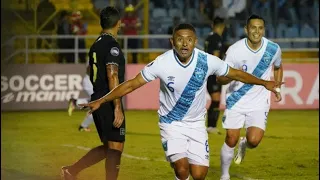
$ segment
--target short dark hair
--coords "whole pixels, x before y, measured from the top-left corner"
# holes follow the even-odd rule
[[[187,29],[193,31],[195,34],[196,32],[194,26],[190,24],[186,23],[181,23],[179,24],[174,28],[173,33],[174,34],[178,31],[183,29]]]
[[[110,6],[103,8],[100,13],[100,24],[103,30],[104,29],[109,29],[114,27],[120,19],[120,15],[119,11],[115,8]]]
[[[218,16],[214,18],[213,23],[212,21],[213,26],[215,26],[219,25],[224,24],[224,19],[220,17],[218,17]]]
[[[250,20],[255,19],[259,19],[263,21],[265,26],[265,21],[261,16],[254,14],[253,14],[247,19],[246,24],[247,26],[250,22]]]

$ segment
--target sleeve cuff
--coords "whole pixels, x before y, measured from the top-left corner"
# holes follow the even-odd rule
[[[114,65],[119,66],[118,63],[113,62],[109,62],[105,64],[108,65]]]
[[[222,75],[225,76],[228,74],[229,70],[229,65],[227,65],[227,68],[224,74]]]
[[[149,82],[152,81],[147,78],[146,77],[142,69],[141,74],[143,78],[146,82]]]

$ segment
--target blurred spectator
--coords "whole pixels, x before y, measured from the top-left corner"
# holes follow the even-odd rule
[[[173,34],[173,30],[177,24],[178,25],[180,22],[180,17],[176,16],[173,18],[173,25],[169,26],[168,29],[167,34],[172,35]],[[169,43],[169,46],[168,46],[170,50],[172,47],[170,42],[168,39]]]
[[[282,19],[287,21],[291,23],[294,22],[296,23],[298,20],[298,15],[296,9],[296,0],[287,0],[283,3],[278,3],[279,10],[278,11],[278,17],[280,20]],[[282,2],[281,0],[280,2]]]
[[[237,17],[236,14],[240,14],[240,13],[244,12],[244,11],[246,7],[246,0],[222,0],[222,7],[228,10],[228,16],[227,31],[226,29],[228,35],[233,38],[240,38],[238,37],[237,36],[237,31],[239,28],[239,20],[242,20]],[[242,26],[241,29],[243,29]]]
[[[208,19],[213,20],[212,17],[213,19],[213,2],[214,0],[213,1],[205,0],[200,0],[199,3],[199,10],[201,14],[205,15]]]
[[[163,0],[151,0],[153,3],[156,9],[157,8],[163,8],[167,7],[167,6],[166,2],[163,2]]]
[[[313,5],[312,12],[312,19],[315,24],[319,24],[319,0],[315,0]]]
[[[185,3],[186,5],[186,2],[182,3],[182,1],[176,0],[166,0],[166,3],[165,3],[167,7],[166,6],[167,10],[168,10],[172,8],[179,9],[184,6]]]
[[[135,13],[135,9],[132,4],[129,4],[125,9],[125,14],[123,19],[122,20],[123,34],[126,35],[138,35],[138,31],[141,26],[140,20],[139,19],[136,15]],[[138,39],[130,38],[128,40],[128,48],[135,49],[136,49],[140,46],[138,46],[139,41]],[[132,61],[133,63],[137,63],[137,53],[132,53]]]
[[[42,26],[44,25],[44,27],[40,30],[40,34],[48,35],[49,34],[51,35],[53,32],[55,28],[55,26],[54,21],[50,20],[51,21],[46,22],[49,17],[56,11],[55,6],[48,0],[42,0],[37,7],[37,30]],[[44,42],[44,47],[47,48],[51,48],[53,47],[49,46],[51,44],[52,40],[51,38],[47,38],[47,39],[38,39],[37,43],[38,47],[41,46],[41,43]],[[43,24],[46,23],[45,25]],[[45,8],[45,12],[44,10]]]
[[[314,14],[312,14],[313,4],[314,4],[314,0],[301,0],[297,1],[297,3],[298,15],[300,19],[300,22],[307,22],[312,23],[310,22],[313,18]]]
[[[263,17],[266,18],[268,18],[270,13],[269,12],[271,9],[271,2],[268,0],[253,0],[251,5],[251,9],[253,14],[258,14]]]
[[[71,29],[73,34],[76,35],[83,36],[87,34],[87,24],[84,24],[82,21],[82,15],[80,11],[74,11],[71,18],[72,20]],[[79,38],[78,41],[78,47],[76,47],[74,48],[80,49],[84,49],[86,48],[85,43],[85,39],[83,38]],[[85,63],[86,61],[86,52],[81,52],[80,51],[79,56],[80,63]]]
[[[173,31],[173,30],[177,24],[178,25],[180,22],[180,17],[176,16],[174,17],[173,18],[173,25],[169,26],[168,29],[167,34],[172,35]]]
[[[218,17],[219,17],[226,20],[228,19],[228,10],[224,7],[222,5],[222,0],[214,0],[212,1],[213,3],[213,18]]]
[[[179,3],[176,3],[180,5],[180,7],[186,7],[190,8],[199,9],[200,7],[200,2],[204,0],[192,0],[194,1],[188,0],[190,1],[187,1],[182,4],[179,4],[184,1],[177,2]]]
[[[70,22],[71,20],[71,16],[69,12],[64,10],[63,10],[60,15],[59,21],[58,23],[57,34],[60,35],[70,35],[72,34],[71,30],[71,26]],[[74,42],[72,38],[58,38],[57,41],[57,45],[59,49],[73,49],[73,46]],[[63,63],[65,59],[66,63],[70,63],[74,62],[74,58],[73,53],[59,53],[58,56],[58,63]]]
[[[240,13],[244,11],[246,7],[246,0],[223,0],[222,2],[224,9],[225,7],[228,11],[228,17],[231,18],[235,17],[236,13]]]

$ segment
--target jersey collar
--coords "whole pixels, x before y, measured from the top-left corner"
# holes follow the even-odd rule
[[[105,33],[105,32],[100,35],[106,35],[110,36],[116,41],[118,40],[110,33]]]
[[[248,49],[252,52],[255,53],[259,52],[259,50],[263,47],[264,43],[264,38],[260,39],[262,40],[262,42],[259,49],[257,50],[256,51],[250,48],[247,42],[247,38],[245,38],[245,44]]]
[[[193,50],[192,55],[190,56],[192,56],[190,61],[186,64],[185,65],[181,63],[176,54],[175,50],[173,50],[174,57],[178,64],[184,68],[187,68],[192,62],[194,58],[195,50]]]

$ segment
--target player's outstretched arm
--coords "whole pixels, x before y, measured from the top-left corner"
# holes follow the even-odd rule
[[[121,97],[131,92],[147,83],[143,78],[141,74],[140,73],[134,78],[124,82],[118,86],[106,95],[99,99],[100,102],[103,103],[108,102]]]
[[[244,83],[249,84],[261,85],[265,87],[267,89],[275,93],[275,94],[277,93],[276,88],[277,87],[282,84],[283,84],[282,82],[268,81],[260,79],[252,75],[240,70],[235,69],[230,67],[228,74],[225,76],[227,77],[234,80],[240,81]]]
[[[147,83],[143,78],[141,74],[140,73],[134,78],[124,82],[115,88],[107,94],[99,99],[91,102],[87,104],[79,104],[79,106],[84,107],[88,107],[92,110],[88,113],[90,114],[94,111],[98,109],[102,103],[113,101],[113,100],[121,97],[131,92]]]
[[[216,77],[217,83],[218,83],[222,85],[225,85],[231,82],[233,79],[227,78],[229,77],[222,76],[218,76]]]

